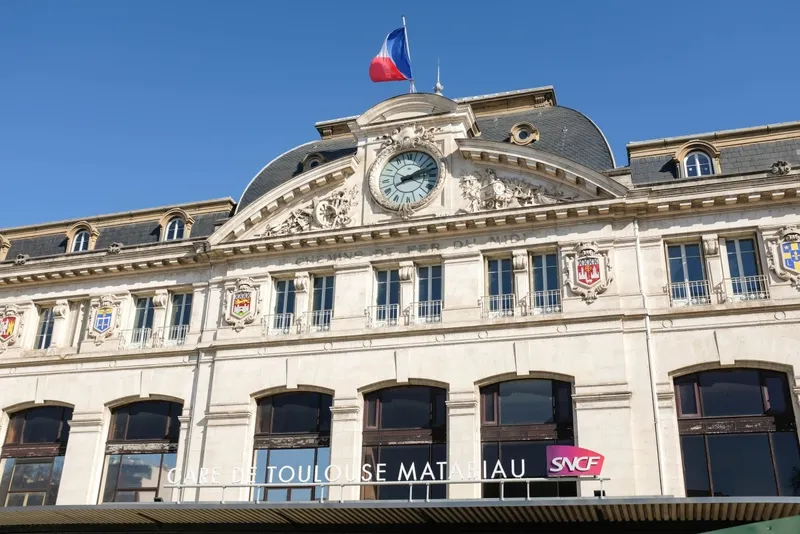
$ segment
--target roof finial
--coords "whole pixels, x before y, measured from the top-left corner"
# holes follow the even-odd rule
[[[435,94],[440,95],[442,95],[442,92],[444,88],[440,81],[440,69],[439,60],[437,57],[437,80],[435,85],[434,86],[434,90]]]

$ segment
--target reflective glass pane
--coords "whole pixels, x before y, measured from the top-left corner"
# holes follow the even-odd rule
[[[678,283],[685,282],[686,280],[683,268],[683,263],[682,258],[672,258],[672,256],[669,260],[670,282],[673,283]]]
[[[482,395],[483,403],[483,413],[484,421],[488,423],[495,422],[495,396],[493,390],[489,392]]]
[[[798,439],[795,432],[776,432],[771,435],[780,489],[781,496],[800,496],[800,449],[798,449]]]
[[[703,415],[707,417],[741,415],[758,415],[764,413],[762,395],[758,372],[753,370],[737,370],[733,371],[711,371],[700,373],[699,378],[700,391],[703,407]]]
[[[33,408],[26,411],[24,429],[22,437],[22,443],[50,443],[57,442],[61,425],[63,412],[63,408],[50,406],[49,407]]]
[[[52,471],[50,479],[50,484],[48,488],[45,503],[49,505],[53,505],[56,504],[56,500],[60,483],[61,475],[63,470],[64,456],[59,456],[54,458]]]
[[[254,462],[253,464],[256,469],[255,480],[256,483],[266,483],[267,471],[267,462],[269,453],[269,449],[256,449],[254,453]],[[253,488],[253,500],[258,501],[263,501],[264,499],[265,492],[264,488]]]
[[[552,384],[550,380],[520,380],[506,382],[499,384],[500,424],[526,424],[549,423],[553,422],[553,407]]]
[[[16,493],[14,494],[9,494],[6,502],[6,506],[25,506],[26,494],[24,493]]]
[[[133,404],[128,407],[129,419],[125,440],[164,439],[166,436],[167,425],[169,416],[170,403],[158,401],[156,402],[144,402]]]
[[[689,281],[696,281],[704,279],[703,271],[702,258],[699,245],[697,244],[685,244],[686,265],[687,273]]]
[[[726,435],[711,435],[707,436],[714,496],[777,496],[777,490],[767,434],[728,434]]]
[[[273,408],[273,414],[272,433],[279,433],[316,432],[320,398],[319,394],[306,392],[276,395],[272,400]]]
[[[381,391],[381,428],[386,429],[413,428],[430,428],[431,418],[431,396],[430,389],[426,387],[409,387],[405,388],[394,388]]]
[[[711,496],[711,492],[708,475],[708,469],[704,436],[700,435],[686,435],[681,437],[681,445],[683,460],[684,474],[686,493],[687,497],[706,497]]]
[[[29,493],[27,497],[27,501],[25,505],[28,506],[40,506],[44,504],[45,493]]]
[[[158,493],[165,501],[171,500],[173,489],[167,487],[170,483],[168,479],[169,471],[177,467],[177,453],[168,453],[163,455]]]
[[[52,461],[46,461],[48,462],[24,463],[17,462],[11,481],[10,491],[46,491],[49,483],[52,466]]]
[[[680,411],[681,415],[699,415],[695,390],[695,381],[685,382],[676,384],[678,390],[678,394],[680,406]]]
[[[384,476],[387,481],[394,481],[401,480],[401,465],[404,473],[402,480],[409,478],[414,479],[412,475],[405,475],[413,470],[417,480],[422,480],[426,467],[431,460],[431,445],[404,445],[400,446],[381,446],[379,454],[379,463],[387,464]],[[409,496],[409,486],[383,486],[379,488],[378,498],[382,500],[407,500]],[[441,479],[439,467],[432,461],[431,466],[424,479],[429,480]],[[426,495],[425,485],[418,485],[411,490],[414,499],[424,499]],[[437,490],[437,486],[431,486],[431,498],[437,498],[442,493],[443,487]],[[445,479],[447,474],[445,468]]]
[[[490,296],[496,296],[500,294],[500,283],[499,264],[499,260],[489,260],[488,265],[488,288]]]
[[[102,502],[113,502],[115,499],[115,494],[117,486],[117,480],[119,475],[121,455],[110,455],[106,457],[107,464],[106,467],[106,475]]]
[[[157,488],[161,466],[162,454],[127,454],[122,456],[118,488],[122,489],[145,488]]]
[[[2,473],[2,477],[0,477],[0,503],[5,503],[6,499],[6,494],[9,488],[15,465],[15,458],[6,458],[1,460],[0,461],[0,470]]]
[[[768,408],[767,413],[772,414],[776,414],[785,413],[787,410],[786,387],[786,382],[783,377],[775,376],[769,376],[765,378],[765,383],[767,391]]]

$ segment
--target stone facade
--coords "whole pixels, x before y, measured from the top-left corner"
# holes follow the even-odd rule
[[[167,399],[183,403],[177,455],[179,470],[220,467],[224,482],[232,468],[251,468],[257,400],[267,394],[304,389],[332,394],[331,464],[360,464],[364,394],[389,385],[426,384],[447,389],[448,461],[464,464],[481,461],[479,387],[519,377],[552,377],[572,384],[576,445],[604,453],[608,495],[686,495],[673,378],[700,370],[737,367],[771,369],[787,374],[795,414],[799,414],[797,376],[800,371],[800,296],[796,274],[782,262],[781,244],[794,242],[800,172],[773,173],[769,167],[678,182],[647,180],[640,187],[630,168],[594,169],[536,146],[482,139],[475,124],[479,100],[458,102],[436,95],[404,95],[379,104],[356,118],[343,121],[356,143],[355,152],[315,164],[270,189],[199,237],[195,228],[183,240],[144,242],[46,257],[10,257],[0,265],[0,312],[15,319],[13,336],[0,340],[0,437],[6,434],[10,414],[27,407],[55,404],[74,407],[57,504],[96,504],[99,498],[111,408],[139,399]],[[441,167],[436,189],[413,209],[389,209],[378,202],[380,166],[389,150],[400,153],[414,147],[433,155]],[[667,245],[690,243],[701,245],[705,288],[698,300],[671,287]],[[728,262],[732,238],[754,239],[759,272],[758,295],[742,295]],[[442,265],[442,308],[435,321],[419,320],[418,266]],[[376,270],[398,269],[400,284],[396,321],[376,315]],[[558,274],[552,306],[537,305],[533,254],[556,253]],[[489,260],[511,259],[514,297],[494,305],[486,277]],[[313,279],[325,275],[335,276],[333,313],[323,329],[313,320]],[[276,281],[294,281],[294,309],[290,322],[276,323]],[[193,294],[187,331],[173,336],[174,294]],[[153,297],[152,333],[133,333],[136,298]],[[41,349],[40,318],[42,308],[53,309],[51,341]],[[449,498],[480,498],[479,485],[451,486]],[[219,487],[186,492],[186,499],[220,500]],[[17,233],[25,240],[25,229],[9,229],[0,238],[13,252]],[[249,489],[227,490],[226,500],[249,499]],[[590,496],[598,485],[585,481],[579,493]],[[629,149],[632,161],[640,150],[652,150],[640,142]],[[769,141],[746,134],[741,144]],[[99,229],[98,243],[104,242],[102,223],[86,220]],[[347,488],[343,498],[358,499],[357,489]],[[184,205],[185,217],[203,218]],[[327,135],[345,127],[334,121]],[[800,126],[790,133],[800,140]]]

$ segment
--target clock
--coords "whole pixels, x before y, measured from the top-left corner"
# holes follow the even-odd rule
[[[394,155],[381,167],[377,179],[377,199],[383,206],[395,209],[399,209],[405,206],[414,207],[421,205],[438,186],[440,178],[440,167],[435,158],[426,152],[420,151],[406,151]]]

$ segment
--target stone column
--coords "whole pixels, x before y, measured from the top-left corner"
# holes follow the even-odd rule
[[[520,308],[528,303],[528,295],[530,291],[530,287],[528,269],[529,259],[527,250],[512,250],[512,265],[514,280],[514,289],[516,297],[516,305]]]
[[[57,300],[53,308],[53,328],[51,340],[51,347],[68,347],[71,340],[67,339],[68,320],[69,310],[69,302],[66,300]]]
[[[363,424],[361,414],[361,404],[358,397],[337,397],[333,399],[332,414],[330,464],[338,466],[342,470],[341,480],[347,482],[355,477],[355,483],[360,480],[362,457],[361,449]],[[341,499],[351,501],[360,499],[360,488],[356,486],[342,488],[331,487],[329,491],[330,500],[337,501]],[[346,478],[347,466],[349,466],[350,479]]]
[[[70,433],[65,456],[63,470],[56,505],[76,505],[97,504],[101,499],[100,490],[102,486],[102,474],[105,458],[105,446],[107,430],[105,412],[87,412],[75,411],[69,424]]]
[[[410,307],[415,300],[414,295],[416,274],[415,264],[411,261],[405,261],[399,263],[400,295],[400,315],[407,315],[413,311]]]
[[[294,324],[298,326],[298,331],[303,332],[307,329],[307,318],[306,314],[309,310],[310,277],[308,272],[297,272],[294,281],[295,297],[294,316]]]
[[[443,323],[474,320],[480,316],[479,300],[484,294],[484,282],[485,278],[482,257],[479,251],[466,250],[468,251],[454,253],[443,257],[443,285]]]
[[[452,480],[465,479],[481,479],[480,463],[481,459],[480,416],[478,393],[474,388],[460,390],[450,389],[446,403],[448,414],[447,426],[448,446],[448,479]],[[453,484],[448,486],[448,499],[464,499],[481,498],[481,484]]]

